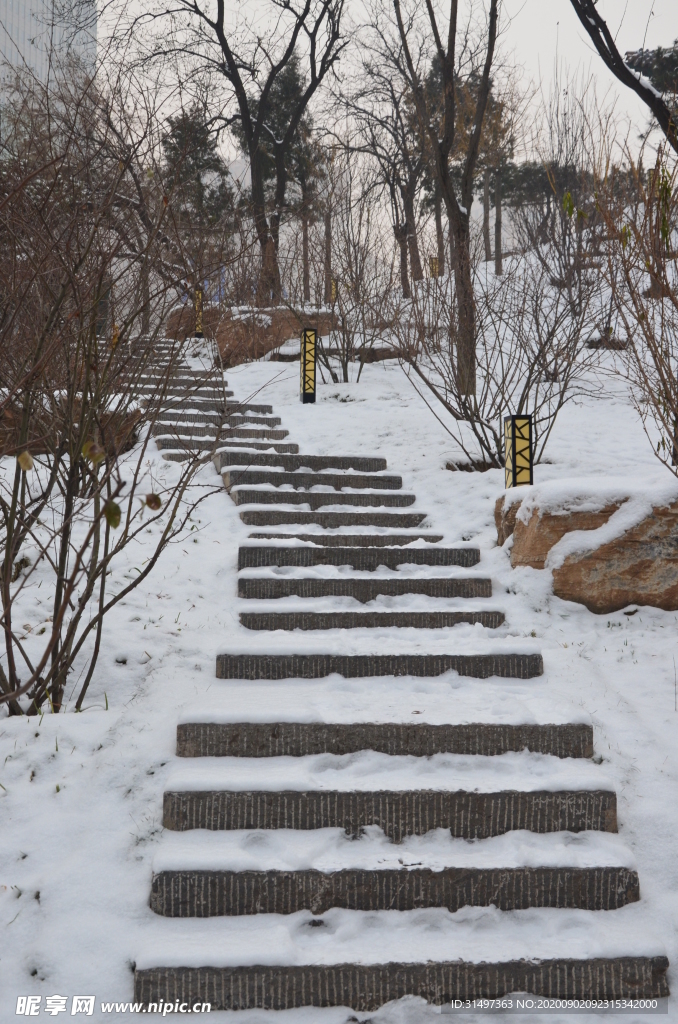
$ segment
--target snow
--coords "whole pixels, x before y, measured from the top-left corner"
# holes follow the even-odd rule
[[[605,523],[595,530],[569,531],[548,553],[546,567],[552,569],[560,567],[569,555],[592,550],[616,540],[639,524],[652,513],[653,508],[666,507],[678,501],[678,480],[667,472],[663,480],[657,483],[649,490],[642,484],[623,478],[608,477],[602,481],[576,477],[518,488],[507,494],[505,506],[521,502],[516,518],[526,525],[534,513],[566,514],[570,512],[596,512],[610,506],[621,505]]]
[[[502,472],[450,473],[444,467],[458,452],[395,363],[366,364],[359,383],[320,385],[316,405],[299,404],[297,364],[277,368],[264,361],[228,371],[229,386],[240,400],[258,392],[304,453],[381,455],[417,501],[405,511],[426,511],[430,518],[415,532],[443,534],[442,544],[478,546],[482,560],[471,570],[401,564],[397,575],[474,575],[492,578],[494,598],[464,602],[464,606],[504,609],[507,623],[497,631],[467,625],[437,630],[369,630],[263,634],[243,629],[237,615],[256,603],[237,599],[237,550],[251,532],[278,532],[278,528],[245,527],[225,489],[206,497],[187,535],[164,553],[153,575],[112,612],[84,713],[0,720],[0,921],[6,934],[1,956],[0,1021],[14,1019],[17,994],[96,993],[98,1000],[132,998],[132,965],[278,963],[621,955],[668,953],[670,985],[678,986],[678,863],[675,852],[678,764],[675,642],[678,614],[642,607],[633,615],[598,616],[553,596],[549,571],[510,567],[507,550],[497,547],[493,504],[503,492]],[[503,913],[491,908],[369,913],[331,910],[322,928],[308,928],[311,914],[189,921],[157,918],[148,907],[152,871],[168,865],[277,867],[394,864],[398,859],[439,869],[446,865],[636,864],[642,900],[615,912],[533,910]],[[284,786],[387,788],[578,786],[584,779],[616,790],[620,835],[516,833],[470,844],[437,832],[392,846],[373,828],[361,841],[349,842],[335,829],[317,833],[169,834],[162,829],[162,793],[178,780],[272,788]],[[598,764],[563,761],[524,752],[479,760],[441,754],[429,759],[391,758],[371,753],[270,761],[178,759],[174,750],[178,721],[592,722]],[[626,512],[676,491],[673,477],[656,460],[629,398],[605,376],[597,399],[587,398],[564,408],[546,453],[549,462],[536,467],[534,495],[587,504],[624,496]],[[409,678],[229,681],[215,679],[215,656],[222,652],[483,653],[495,650],[542,651],[545,675],[535,679]],[[426,1021],[435,1011],[415,999],[369,1015],[379,1023]],[[24,588],[19,621],[34,628],[45,622],[48,603],[37,586]],[[290,1024],[344,1024],[349,1014],[341,1009],[286,1012]],[[373,607],[453,609],[462,602],[410,597],[379,599]],[[246,574],[358,577],[349,567],[283,568]],[[113,571],[113,585],[146,557],[145,543],[158,539],[154,527]],[[211,463],[194,480],[195,494],[220,483]],[[179,468],[150,451],[153,472],[171,477]],[[312,602],[312,609],[362,607],[344,598]],[[311,602],[291,598],[266,604],[278,610],[309,607]],[[271,1016],[256,1011],[239,1015],[245,1024],[260,1024]],[[95,1016],[91,1020],[129,1020],[129,1014]],[[279,532],[310,533],[309,527],[283,527]]]
[[[663,945],[650,921],[645,919],[638,903],[612,912],[540,909],[506,913],[491,908],[463,908],[453,915],[439,908],[402,912],[379,911],[360,914],[335,908],[323,915],[324,928],[308,927],[314,916],[308,911],[287,915],[258,915],[251,919],[245,918],[155,921],[147,930],[149,952],[142,953],[136,963],[143,969],[159,965],[193,967],[271,964],[420,962],[430,960],[499,961],[539,957],[545,959],[564,957],[617,957],[627,955],[663,955]],[[535,950],[535,935],[540,941]]]
[[[328,791],[419,790],[492,792],[521,789],[526,791],[595,790],[611,790],[611,782],[595,764],[526,752],[512,752],[497,756],[438,754],[427,757],[393,756],[372,751],[361,751],[341,756],[322,754],[303,757],[277,757],[274,765],[265,758],[212,758],[182,759],[180,765],[171,772],[167,785],[171,791],[249,790],[294,791],[317,790]]]
[[[438,871],[446,867],[489,868],[504,867],[557,867],[565,863],[573,867],[598,867],[606,865],[636,869],[635,858],[618,835],[601,832],[535,834],[519,830],[480,841],[450,839],[449,830],[435,829],[423,836],[409,836],[400,845],[389,842],[377,826],[367,826],[359,843],[336,827],[309,831],[281,830],[275,833],[201,832],[168,833],[152,864],[155,872],[186,869],[236,871],[294,870],[312,869],[323,871],[411,867],[425,863],[426,867]]]
[[[657,99],[662,99],[662,93],[656,89],[648,78],[632,68],[628,64],[624,63],[626,69],[640,84],[643,88],[653,94]]]

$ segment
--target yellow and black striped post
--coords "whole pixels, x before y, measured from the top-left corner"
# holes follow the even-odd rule
[[[505,416],[504,421],[505,468],[505,487],[509,488],[533,483],[532,414]]]
[[[438,278],[439,274],[439,260],[437,256],[429,256],[429,272],[431,278]]]
[[[203,327],[203,290],[199,287],[195,287],[195,338],[204,338]]]
[[[316,387],[317,331],[312,328],[304,328],[301,335],[300,356],[300,399],[303,404],[315,403]]]

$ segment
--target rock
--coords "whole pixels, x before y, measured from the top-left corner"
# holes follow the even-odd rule
[[[553,568],[553,592],[560,598],[585,605],[591,612],[609,614],[632,604],[652,606],[666,610],[678,610],[678,500],[665,505],[654,507],[649,515],[614,539],[595,548],[571,554]],[[550,551],[570,531],[594,531],[603,526],[622,505],[622,501],[611,502],[597,511],[570,510],[546,511],[535,506],[526,524],[516,517],[522,502],[516,501],[506,507],[504,495],[494,505],[499,545],[513,534],[514,539],[511,555],[511,567],[524,566],[543,569]]]
[[[678,610],[678,501],[667,507],[654,508],[651,514],[620,537],[593,550],[568,556],[560,567],[553,569],[554,594],[563,599],[582,603],[590,610],[600,614],[614,612],[630,604],[647,605],[667,610]]]
[[[581,530],[595,530],[605,524],[621,504],[610,504],[599,511],[560,511],[556,513],[543,511],[538,508],[533,511],[527,523],[514,519],[515,525],[513,531],[514,541],[511,553],[511,567],[526,566],[543,569],[549,551],[566,533]]]
[[[314,327],[320,336],[327,336],[334,327],[334,319],[331,313],[316,311],[312,313],[290,309],[286,305],[265,309],[256,308],[240,309],[233,313],[228,310],[222,311],[214,307],[206,307],[203,313],[203,328],[205,336],[216,341],[225,367],[255,360],[278,348],[286,341],[300,338],[302,326]],[[185,305],[172,311],[167,322],[166,337],[182,340],[193,335],[196,316],[191,305]]]
[[[516,501],[511,503],[507,506],[505,500],[505,494],[496,500],[494,512],[495,523],[497,530],[497,544],[502,547],[505,542],[514,532],[516,517],[518,511],[522,503],[521,501]],[[446,467],[450,469],[450,464]]]

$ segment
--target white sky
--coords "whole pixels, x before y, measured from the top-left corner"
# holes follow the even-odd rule
[[[547,97],[557,62],[563,71],[590,73],[596,78],[599,96],[617,97],[616,113],[634,126],[632,137],[647,126],[648,114],[644,105],[631,91],[618,84],[599,58],[577,18],[569,0],[502,0],[502,48],[504,58],[524,68],[523,84],[527,86],[530,81],[540,86]],[[598,7],[612,29],[621,52],[642,47],[670,46],[678,36],[678,0],[599,0]],[[244,15],[267,10],[266,0],[227,0],[227,7]],[[123,0],[127,12],[158,9],[161,5],[160,0]],[[355,16],[365,0],[349,0],[349,7]],[[475,0],[486,7],[487,0]],[[474,0],[464,0],[463,8]],[[447,5],[442,0],[441,9]]]
[[[616,111],[640,128],[644,128],[648,120],[647,110],[640,100],[629,90],[617,83],[613,75],[605,68],[578,19],[569,0],[503,0],[503,49],[514,55],[516,63],[524,67],[526,78],[542,84],[544,93],[548,94],[556,62],[573,72],[591,70],[597,79],[600,96],[609,86],[610,94],[618,97]],[[678,0],[599,0],[598,8],[610,27],[621,53],[643,47],[670,46],[678,36]]]

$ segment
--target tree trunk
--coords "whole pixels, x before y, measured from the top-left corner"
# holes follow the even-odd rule
[[[309,254],[309,221],[305,207],[302,212],[302,247],[303,279],[303,300],[305,304],[310,303],[310,277]]]
[[[501,183],[499,171],[495,175],[495,274],[500,277],[503,273],[502,244],[502,218],[501,195]]]
[[[332,301],[332,234],[331,211],[328,205],[325,212],[324,219],[324,299],[325,305],[329,306]]]
[[[456,266],[456,247],[455,232],[451,221],[448,219],[449,242],[450,254],[450,268],[451,272],[455,272]]]
[[[411,290],[408,272],[408,234],[406,225],[402,225],[395,229],[395,235],[399,247],[400,259],[400,278],[403,298],[407,299],[411,299]]]
[[[457,224],[453,232],[455,236],[455,256],[453,266],[455,278],[458,317],[456,341],[457,345],[456,372],[457,388],[461,396],[473,396],[476,392],[476,365],[475,310],[469,241],[468,217]]]
[[[256,302],[258,306],[268,307],[280,295],[280,279],[275,240],[266,216],[264,184],[260,153],[258,143],[251,146],[249,151],[250,163],[252,208],[254,223],[261,254],[261,266],[256,293]]]
[[[490,170],[486,168],[484,172],[483,220],[483,234],[485,261],[488,262],[492,259],[490,237]]]
[[[436,177],[434,185],[434,206],[438,268],[438,276],[443,277],[445,273],[445,251],[442,218],[442,203],[439,183]]]
[[[268,307],[276,302],[276,298],[280,293],[280,282],[277,256],[274,239],[269,235],[266,245],[262,249],[262,263],[259,278],[256,297],[257,305],[261,307]]]
[[[423,274],[416,230],[416,221],[414,209],[414,196],[410,194],[403,195],[406,228],[412,280],[420,282],[423,278]]]

